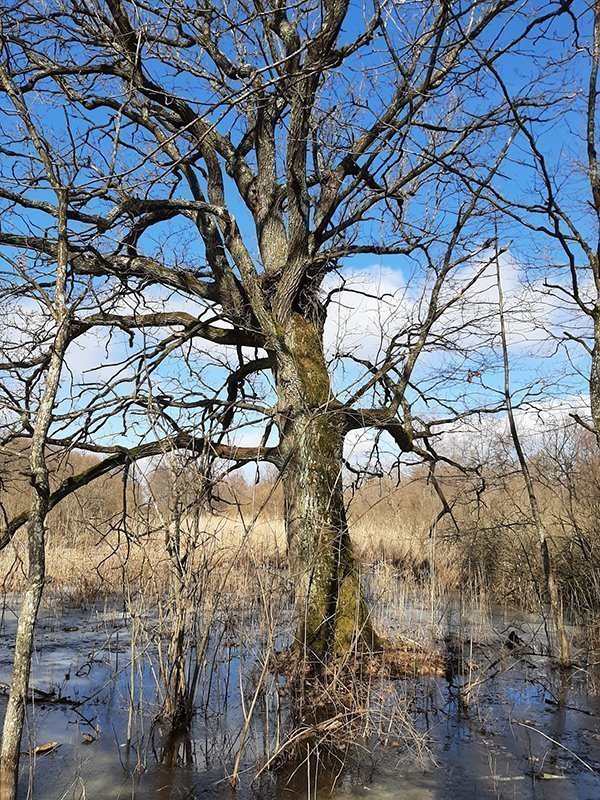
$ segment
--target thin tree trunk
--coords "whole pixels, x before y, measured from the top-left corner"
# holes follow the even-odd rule
[[[65,305],[67,260],[66,227],[66,190],[59,191],[58,244],[55,292],[52,310],[56,333],[49,360],[45,387],[34,422],[29,461],[34,494],[28,529],[28,578],[19,616],[15,644],[13,667],[0,753],[0,800],[14,800],[17,792],[19,761],[36,621],[45,579],[45,527],[49,506],[50,487],[45,454],[46,439],[52,418],[68,336],[68,313]]]
[[[598,303],[594,313],[594,342],[591,357],[590,384],[590,404],[593,422],[597,440],[600,444],[600,303]]]
[[[191,566],[188,562],[193,556],[188,547],[182,545],[182,525],[186,524],[183,520],[180,499],[176,498],[174,511],[166,535],[167,539],[166,544],[170,562],[170,574],[168,606],[172,628],[167,653],[165,699],[161,715],[168,728],[168,738],[172,739],[180,734],[189,732],[193,710],[193,695],[196,686],[189,686],[186,670],[187,659],[191,649],[188,639],[189,635],[189,609],[193,602],[190,593],[190,583],[194,578]],[[189,543],[189,531],[185,535],[186,543]],[[174,485],[172,491],[176,493],[177,489]]]
[[[593,205],[600,219],[600,167],[598,161],[596,138],[598,90],[598,78],[600,71],[600,2],[596,0],[591,5],[594,14],[593,37],[591,44],[591,65],[587,96],[587,123],[586,138],[590,183]],[[590,385],[590,404],[596,437],[600,445],[600,263],[596,253],[591,262],[592,272],[595,279],[596,289],[596,302],[592,315],[594,328],[593,333],[593,346],[591,356]]]
[[[497,256],[496,265],[499,313],[504,372],[504,393],[511,435],[525,484],[531,512],[538,538],[543,565],[545,584],[545,593],[550,613],[554,623],[558,639],[559,649],[559,666],[568,667],[571,663],[570,645],[568,640],[561,601],[555,577],[545,528],[540,511],[534,484],[526,457],[522,447],[515,420],[510,383],[510,366],[506,332],[504,306],[499,260]]]
[[[292,315],[287,332],[287,359],[278,365],[277,384],[285,449],[282,481],[285,499],[285,515],[291,571],[296,587],[297,606],[300,620],[297,637],[305,659],[315,668],[340,661],[358,646],[374,647],[376,639],[370,620],[348,531],[342,483],[344,428],[342,416],[332,406],[330,383],[318,330],[298,315]]]

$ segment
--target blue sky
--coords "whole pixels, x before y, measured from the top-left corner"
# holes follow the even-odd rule
[[[549,295],[542,282],[547,275],[560,284],[565,274],[556,245],[547,238],[524,230],[516,221],[499,220],[500,241],[508,248],[502,267],[510,321],[509,328],[515,391],[539,405],[580,400],[586,393],[586,355],[576,344],[554,346],[548,332],[589,333],[588,321],[562,298]],[[564,14],[519,56],[504,56],[495,64],[512,91],[523,90],[545,97],[560,90],[561,96],[536,127],[536,140],[556,171],[561,199],[588,237],[596,235],[587,204],[589,193],[583,164],[583,92],[587,78],[586,29],[590,16],[582,13],[580,50],[566,66],[553,70],[566,51],[562,37],[571,37],[572,21]],[[419,305],[428,280],[417,253],[415,258],[358,256],[340,263],[355,288],[388,295],[380,302],[347,291],[331,307],[325,346],[330,357],[346,348],[376,360],[380,344],[379,327],[388,328],[384,338],[419,314]],[[496,404],[500,382],[494,278],[487,271],[468,295],[469,303],[457,305],[450,325],[459,326],[458,314],[472,314],[475,307],[483,322],[472,321],[453,343],[456,353],[436,347],[424,355],[416,375],[418,387],[430,400],[416,402],[424,415],[436,416],[443,412],[444,401],[460,410],[480,404]],[[118,330],[109,337],[88,335],[70,348],[60,411],[72,405],[75,386],[75,407],[82,408],[93,394],[85,385],[108,382],[116,367],[136,352],[143,340],[157,342],[155,331],[135,336],[133,349],[126,334]],[[324,88],[322,106],[343,111],[354,92],[367,98],[362,121],[375,117],[382,102],[378,94],[392,91],[393,73],[381,50],[352,59],[341,76],[342,87]],[[222,385],[227,368],[209,344],[193,352],[191,371],[178,353],[165,360],[152,377],[152,393],[174,391],[184,397]],[[171,222],[152,230],[142,241],[146,250],[170,263],[181,262],[190,267],[202,266],[203,247],[189,222]],[[405,216],[416,230],[431,203],[439,202],[438,221],[441,231],[452,227],[461,190],[460,175],[437,176],[406,201]],[[526,141],[521,133],[516,138],[496,180],[499,190],[518,202],[535,194],[536,182]],[[104,155],[104,165],[91,156],[76,179],[86,185],[96,184],[111,158],[111,146],[116,120],[104,110],[69,118],[73,134],[82,136],[90,122],[107,124],[107,132],[92,135]],[[127,428],[112,411],[132,389],[132,369],[125,367],[120,388],[113,394],[101,432],[103,441],[133,441],[144,427],[150,437],[154,434],[144,409],[138,409]],[[33,107],[34,114],[68,163],[70,148],[62,108],[50,103]],[[122,298],[121,310],[168,307],[200,312],[198,305],[173,293],[153,291]],[[499,102],[500,94],[491,75],[483,77],[461,112],[463,116]],[[230,182],[226,186],[231,206],[254,256],[258,252],[250,215]],[[171,87],[193,97],[197,81],[181,79],[155,60],[150,67]],[[355,383],[360,374],[349,361],[338,360],[333,372],[337,391]],[[8,221],[17,230],[46,229],[48,219],[36,211]],[[388,223],[376,218],[362,226],[362,240],[395,236]],[[508,124],[474,152],[484,168],[509,128]],[[24,177],[22,160],[4,156],[1,168],[5,180],[18,182]],[[405,165],[414,162],[426,132],[422,128],[406,144]],[[520,17],[494,33],[506,42],[516,30],[533,4],[523,3]],[[477,269],[477,261],[469,258],[456,273],[454,291]],[[121,139],[142,148],[149,146],[138,130],[121,127]],[[362,15],[362,6],[355,4],[343,34],[349,38]],[[120,169],[134,163],[137,156],[119,149]],[[435,113],[443,113],[451,100],[445,95],[433,106]],[[237,131],[233,113],[219,121],[221,126]],[[37,199],[51,200],[51,193],[42,187],[35,191]],[[336,139],[331,140],[331,154],[323,144],[323,158],[335,157]],[[23,307],[33,322],[38,313],[31,302]],[[245,441],[257,435],[255,429],[237,435]],[[148,189],[150,196],[162,195],[164,185]],[[87,295],[90,309],[98,303],[98,295]],[[73,222],[72,235],[83,233],[84,227]],[[108,207],[95,200],[89,207],[105,211]],[[272,402],[268,383],[264,383],[265,400]],[[5,282],[13,277],[10,264],[5,269]],[[473,225],[473,238],[485,233]],[[391,27],[399,24],[399,16],[388,20]],[[335,285],[336,277],[330,277],[327,289]],[[586,6],[575,4],[576,15]],[[207,104],[211,98],[194,95]],[[186,193],[182,182],[175,191]],[[9,318],[6,336],[12,337]]]

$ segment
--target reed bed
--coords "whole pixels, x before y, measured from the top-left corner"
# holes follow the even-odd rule
[[[350,512],[350,533],[363,573],[400,577],[407,592],[443,595],[462,593],[473,598],[534,611],[540,606],[541,565],[538,560],[535,532],[526,519],[507,520],[507,500],[499,503],[504,519],[498,519],[490,512],[476,520],[454,511],[459,530],[447,519],[433,528],[426,522],[433,517],[421,508],[422,518],[381,503],[362,513]],[[168,545],[167,527],[161,518],[131,519],[126,526],[88,524],[77,516],[66,523],[69,532],[66,536],[64,514],[58,527],[50,524],[47,551],[47,599],[60,594],[84,601],[122,593],[124,582],[141,590],[153,583],[155,593],[165,586],[171,567]],[[220,570],[232,568],[230,581],[253,582],[252,575],[259,569],[272,575],[286,572],[286,541],[284,521],[268,513],[247,517],[231,512],[195,515],[183,525],[193,537],[189,549],[198,569],[209,569],[216,583]],[[585,538],[553,520],[551,537],[558,579],[571,614],[586,619],[600,607],[600,549],[596,544],[594,531]],[[27,560],[25,533],[23,529],[0,554],[0,585],[4,593],[19,592],[24,584]]]

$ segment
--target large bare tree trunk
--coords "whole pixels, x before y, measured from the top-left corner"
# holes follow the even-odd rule
[[[295,313],[287,326],[285,352],[278,365],[277,378],[284,453],[283,480],[285,500],[285,515],[291,571],[296,587],[297,604],[300,620],[298,639],[307,660],[316,665],[339,661],[356,647],[362,645],[372,648],[376,639],[371,625],[347,526],[342,480],[344,428],[342,415],[334,406],[318,328]]]

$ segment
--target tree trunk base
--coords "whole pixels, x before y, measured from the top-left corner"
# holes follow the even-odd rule
[[[286,677],[294,697],[305,695],[307,701],[319,703],[321,693],[330,698],[338,689],[342,703],[352,701],[352,692],[362,685],[368,685],[374,678],[392,680],[414,677],[444,677],[446,670],[445,658],[440,652],[428,649],[409,639],[403,639],[393,642],[375,634],[371,648],[363,641],[342,659],[325,664],[321,661],[307,658],[305,650],[299,642],[276,654],[272,664],[272,670]]]

